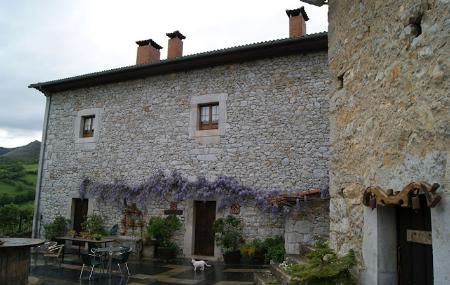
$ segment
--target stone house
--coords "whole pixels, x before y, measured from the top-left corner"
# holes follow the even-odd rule
[[[141,182],[158,170],[166,173],[174,171],[191,180],[200,175],[212,180],[221,175],[232,177],[241,183],[261,190],[274,188],[287,192],[313,189],[328,183],[329,151],[329,126],[327,33],[307,35],[305,22],[308,18],[303,8],[287,11],[290,27],[290,37],[282,39],[185,56],[182,52],[184,36],[178,31],[169,34],[167,60],[160,60],[160,46],[152,40],[138,41],[136,65],[30,85],[44,94],[47,98],[33,229],[33,236],[42,235],[41,227],[59,213],[72,220],[73,228],[79,230],[83,217],[87,213],[100,213],[105,216],[109,227],[121,221],[125,203],[102,203],[94,196],[80,197],[80,187],[85,179],[100,183],[120,182],[131,186]],[[142,210],[145,220],[154,215],[164,215],[168,210],[177,211],[184,225],[177,235],[177,243],[182,248],[184,256],[203,255],[218,258],[220,253],[213,239],[201,237],[211,237],[211,223],[217,218],[231,212],[239,216],[244,224],[244,234],[247,239],[284,235],[288,253],[297,254],[302,243],[311,243],[315,235],[328,236],[328,204],[285,218],[276,215],[262,213],[253,203],[241,202],[238,208],[219,210],[219,195],[205,203],[190,199],[176,203],[149,201]]]
[[[353,248],[359,252],[361,284],[450,284],[450,225],[449,221],[450,187],[450,83],[448,79],[450,67],[450,8],[449,1],[437,0],[415,0],[395,1],[389,0],[353,1],[329,0],[329,63],[331,84],[330,91],[330,129],[331,147],[330,170],[330,239],[333,247],[342,254]],[[394,193],[386,201],[391,205],[381,206],[373,202],[381,202],[379,193],[373,197],[368,207],[362,204],[362,196],[368,186],[380,187],[384,190],[393,189]],[[403,190],[412,181],[426,181],[428,185],[404,201],[395,198],[395,191]],[[434,194],[442,199],[436,204],[421,201],[434,187],[428,187],[434,183],[441,185]],[[312,1],[320,5],[325,1]]]

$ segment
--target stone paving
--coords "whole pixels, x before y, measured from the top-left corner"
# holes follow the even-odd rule
[[[84,284],[101,285],[105,284],[112,285],[126,285],[169,284],[204,285],[209,284],[222,285],[253,284],[253,274],[256,272],[268,271],[267,267],[250,265],[235,265],[229,266],[221,263],[207,262],[213,266],[202,271],[194,272],[192,267],[188,261],[180,260],[166,264],[161,262],[153,261],[130,261],[129,265],[131,276],[122,275],[115,266],[110,280],[108,274],[103,274],[96,271],[93,275],[91,280],[89,281],[90,268],[84,271],[82,280],[78,280],[81,269],[81,262],[75,257],[67,258],[61,267],[52,264],[46,265],[43,262],[39,261],[36,266],[32,263],[30,278],[30,285],[61,285]]]

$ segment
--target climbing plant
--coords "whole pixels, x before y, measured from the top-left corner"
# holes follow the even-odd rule
[[[89,196],[97,198],[97,200],[104,203],[111,202],[121,203],[125,199],[129,201],[135,201],[139,207],[144,208],[148,201],[167,201],[176,202],[193,199],[194,200],[206,200],[221,196],[219,208],[223,209],[237,203],[241,203],[250,199],[254,199],[256,204],[261,210],[269,212],[287,215],[292,209],[286,206],[282,206],[268,202],[269,198],[279,195],[280,191],[276,189],[259,189],[243,185],[234,178],[226,176],[219,176],[215,179],[210,181],[203,176],[198,176],[195,181],[190,181],[184,177],[178,172],[174,171],[167,175],[163,171],[159,170],[142,182],[133,186],[130,186],[122,182],[108,183],[93,182],[86,178],[82,182],[79,189],[81,197]],[[295,208],[300,208],[302,203],[306,203],[306,200],[296,202]],[[328,187],[321,187],[321,191],[325,193]]]

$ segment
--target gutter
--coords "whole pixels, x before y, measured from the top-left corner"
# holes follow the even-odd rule
[[[47,134],[48,130],[49,114],[51,103],[51,99],[52,97],[44,93],[46,97],[46,103],[44,119],[43,126],[42,141],[40,150],[37,180],[35,194],[34,213],[33,217],[32,234],[32,238],[36,238],[40,237],[41,219],[40,207],[41,191],[42,178],[43,174],[44,160],[45,153],[47,141]]]

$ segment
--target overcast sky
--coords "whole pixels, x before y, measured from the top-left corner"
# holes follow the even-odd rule
[[[315,33],[327,30],[327,6],[319,8],[294,0],[277,1],[271,0],[246,1],[242,0],[214,1],[210,0],[176,0],[154,1],[131,0],[127,1],[103,0],[78,0],[74,1],[46,0],[24,0],[18,1],[0,0],[0,147],[11,147],[24,145],[34,140],[41,140],[41,132],[45,106],[45,97],[38,91],[26,88],[30,84],[134,64],[136,55],[136,41],[151,38],[163,47],[162,58],[166,58],[167,48],[167,38],[164,33],[180,30],[187,38],[184,42],[184,55],[268,40],[284,38],[288,36],[288,19],[285,13],[285,9],[294,9],[303,5],[311,20],[307,22],[307,33]]]

